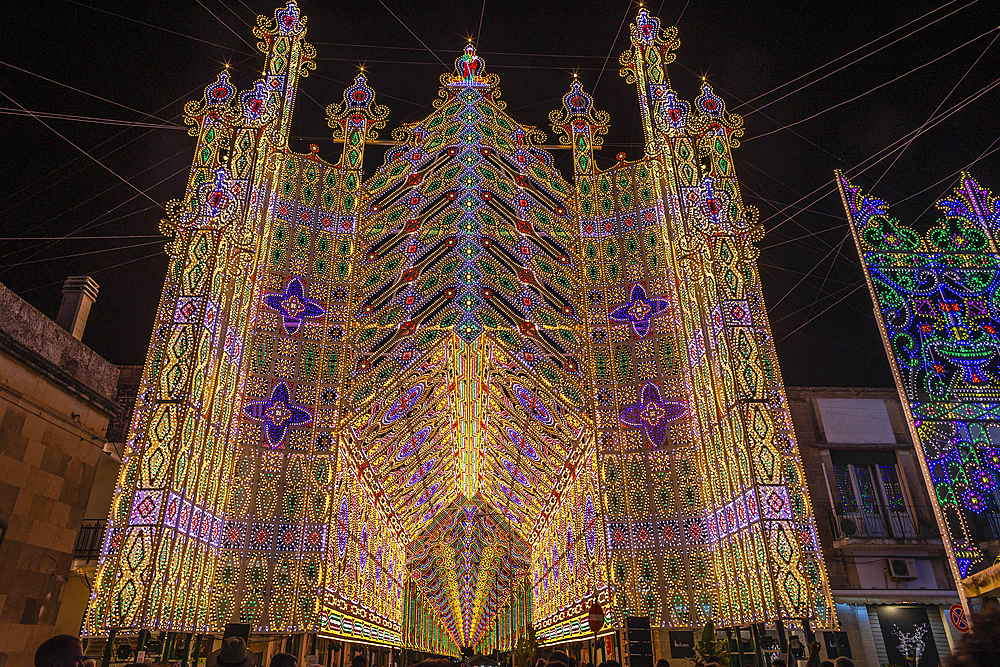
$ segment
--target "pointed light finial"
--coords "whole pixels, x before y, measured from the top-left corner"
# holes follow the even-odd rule
[[[571,86],[571,89],[563,98],[564,105],[571,115],[587,115],[593,107],[593,98],[582,89],[582,86],[574,75],[574,80]]]
[[[721,117],[726,115],[725,102],[715,94],[710,84],[703,78],[702,93],[695,101],[696,106],[701,112],[710,116]]]
[[[228,72],[225,68],[219,75],[215,82],[206,87],[204,94],[209,105],[223,105],[228,104],[235,94],[235,89],[229,82],[229,76]]]
[[[663,55],[663,65],[670,64],[674,59],[673,52],[679,47],[680,42],[677,38],[677,27],[661,27],[661,22],[659,18],[651,14],[644,4],[640,3],[635,23],[630,26],[630,38],[633,45],[638,46],[650,47],[656,45],[667,48]]]
[[[368,83],[362,66],[362,71],[357,74],[354,84],[345,90],[342,103],[328,105],[327,110],[327,120],[329,127],[334,128],[333,136],[336,141],[344,140],[348,133],[348,125],[354,127],[363,125],[366,129],[365,140],[373,140],[377,138],[376,130],[384,128],[389,111],[386,106],[374,103],[375,93]]]
[[[301,15],[298,7],[294,0],[289,0],[285,8],[276,11],[275,16],[278,31],[283,34],[289,34],[298,33],[304,26],[304,21],[300,22]]]
[[[590,134],[594,146],[600,146],[602,142],[602,135],[606,134],[609,128],[610,117],[607,112],[594,110],[592,96],[585,92],[575,73],[570,89],[562,98],[563,105],[562,109],[550,112],[549,118],[553,131],[560,136],[560,143],[570,143],[572,131],[585,131]]]

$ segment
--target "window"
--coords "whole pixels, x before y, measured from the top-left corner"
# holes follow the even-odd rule
[[[854,524],[845,524],[864,537],[903,537],[915,535],[914,527],[905,502],[897,468],[895,453],[891,451],[835,451],[831,454],[840,500],[836,513]]]

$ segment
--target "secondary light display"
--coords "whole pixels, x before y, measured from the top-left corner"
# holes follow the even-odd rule
[[[362,73],[327,112],[334,137],[345,149],[336,165],[286,146],[298,80],[315,67],[302,16],[292,2],[254,30],[267,60],[262,78],[237,92],[224,72],[185,113],[198,144],[185,198],[167,205],[171,259],[86,627],[87,634],[143,628],[206,633],[237,619],[260,632],[316,631],[353,640],[452,654],[467,647],[510,649],[531,622],[546,643],[587,635],[586,611],[599,600],[612,628],[629,615],[650,615],[655,626],[698,627],[711,616],[720,627],[777,620],[833,628],[835,618],[756,271],[756,213],[742,202],[730,154],[743,130],[707,84],[693,105],[676,98],[665,72],[679,41],[641,9],[621,72],[637,89],[646,140],[645,158],[599,171],[593,158],[611,121],[576,80],[549,120],[573,159],[572,181],[553,168],[544,133],[507,116],[498,81],[470,44],[454,63],[427,118],[393,130],[394,145],[372,177],[362,178],[365,148],[389,117]]]
[[[911,427],[940,524],[947,527],[946,541],[957,580],[987,565],[972,528],[977,516],[986,511],[998,512],[995,494],[1000,473],[1000,354],[1000,317],[997,313],[996,291],[1000,275],[1000,202],[965,172],[954,192],[936,203],[943,216],[924,235],[888,216],[887,202],[865,194],[838,173],[838,182],[875,305],[877,318]]]

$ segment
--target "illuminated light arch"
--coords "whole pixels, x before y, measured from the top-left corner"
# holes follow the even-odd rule
[[[337,164],[287,148],[298,79],[314,68],[315,50],[305,40],[305,16],[292,1],[254,29],[267,61],[261,78],[241,93],[224,73],[184,110],[197,145],[185,198],[169,203],[164,230],[174,236],[168,272],[85,630],[156,628],[179,632],[215,632],[236,619],[262,632],[316,631],[351,640],[454,654],[462,648],[510,648],[530,622],[546,644],[587,636],[586,610],[600,601],[610,627],[620,627],[626,614],[649,614],[656,626],[698,627],[710,616],[721,626],[809,618],[818,629],[836,624],[754,262],[759,231],[754,210],[743,204],[730,156],[743,127],[706,83],[694,104],[678,100],[665,74],[677,45],[676,33],[640,9],[621,71],[639,94],[647,154],[600,172],[593,158],[610,120],[576,81],[551,116],[552,129],[574,157],[571,182],[555,169],[542,132],[507,116],[498,81],[471,44],[459,56],[427,118],[396,129],[382,165],[366,180],[362,175],[366,143],[377,139],[389,116],[362,73],[327,112],[334,139],[345,147]]]

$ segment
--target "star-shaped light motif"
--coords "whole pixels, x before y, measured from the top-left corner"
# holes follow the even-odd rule
[[[280,448],[287,434],[290,427],[311,422],[312,414],[305,408],[290,403],[290,392],[288,384],[284,382],[279,382],[273,387],[270,397],[255,401],[251,401],[244,409],[245,415],[250,419],[262,423],[265,436],[271,448]]]
[[[659,388],[653,383],[647,383],[641,391],[640,401],[622,410],[619,419],[625,425],[636,427],[642,427],[647,437],[655,448],[662,448],[666,443],[668,432],[668,425],[687,414],[687,405],[677,402],[669,402],[662,400]]]
[[[272,310],[282,315],[284,328],[289,335],[296,335],[306,319],[316,319],[322,317],[325,313],[325,309],[316,301],[307,297],[305,293],[305,287],[299,277],[293,277],[288,283],[283,293],[273,293],[264,295],[263,300],[265,305]]]
[[[636,337],[643,337],[648,336],[651,318],[667,310],[669,303],[665,298],[656,297],[648,298],[641,284],[635,284],[632,289],[629,302],[620,306],[609,314],[610,319],[617,322],[630,322]]]

